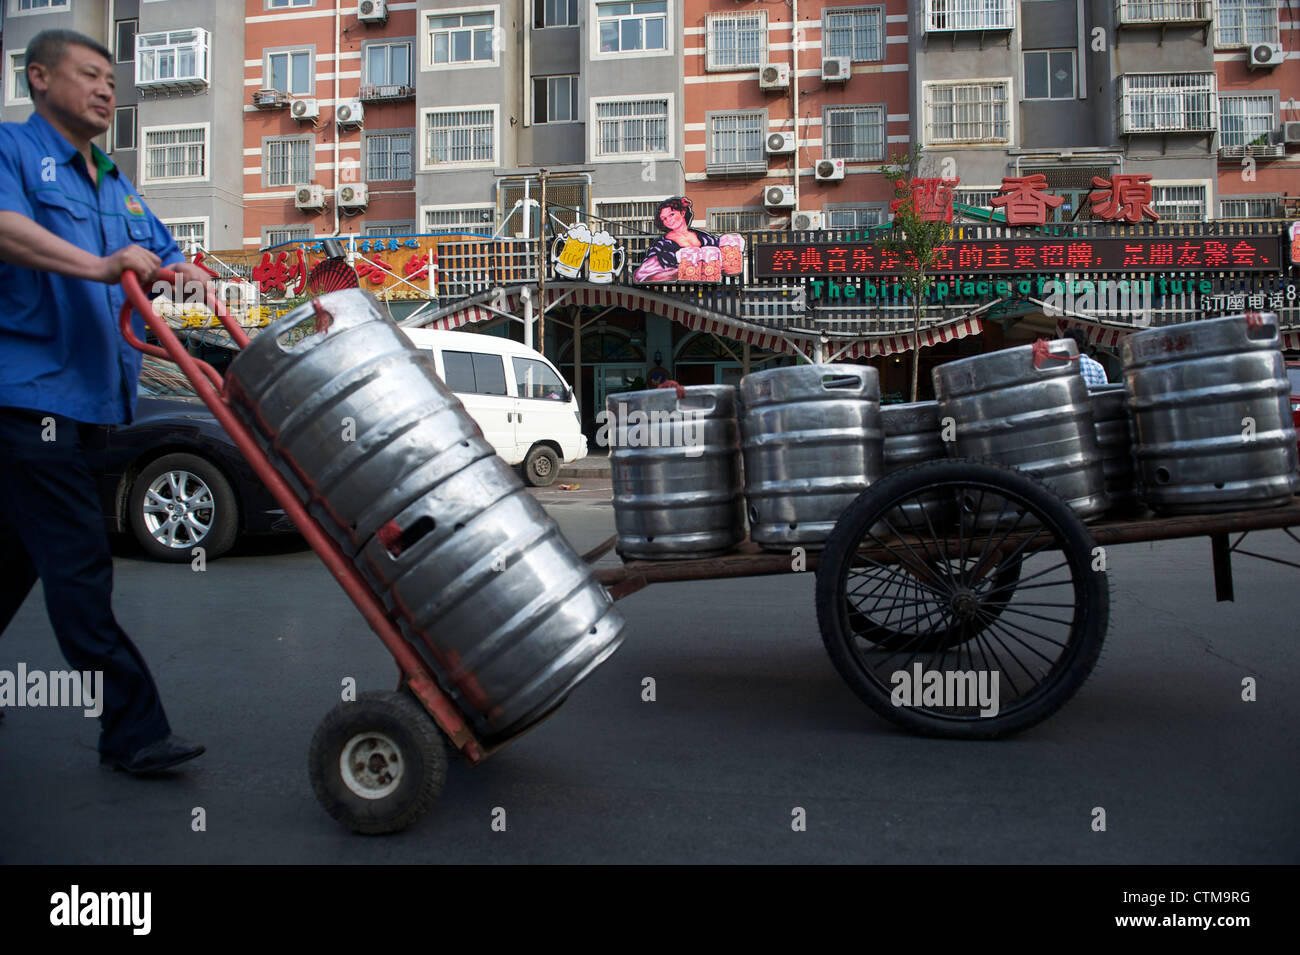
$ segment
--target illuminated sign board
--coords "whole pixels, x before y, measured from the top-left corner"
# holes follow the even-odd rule
[[[1028,273],[1281,271],[1283,266],[1278,236],[1166,237],[1096,238],[1091,237],[984,240],[954,240],[938,251],[931,273],[960,275]],[[887,252],[871,242],[819,242],[786,244],[753,243],[754,277],[820,277],[906,274],[899,255]]]

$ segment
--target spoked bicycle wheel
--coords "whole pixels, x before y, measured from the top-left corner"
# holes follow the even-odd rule
[[[898,725],[922,734],[958,738],[995,738],[1033,726],[1060,708],[1085,681],[1099,656],[1108,622],[1108,584],[1103,570],[1093,570],[1094,544],[1088,530],[1064,501],[1035,477],[983,461],[947,460],[924,463],[887,476],[859,496],[840,518],[826,546],[817,576],[817,610],[823,641],[840,675],[869,706]]]

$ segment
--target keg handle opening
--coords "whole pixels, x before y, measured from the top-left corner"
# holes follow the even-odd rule
[[[686,391],[684,387],[675,380],[669,379],[657,386],[659,389],[668,388],[670,387],[676,389],[678,400],[686,399]]]
[[[327,334],[333,325],[334,317],[317,298],[310,302],[312,309],[312,314],[299,320],[275,336],[276,343],[286,352],[292,350],[314,336]],[[294,341],[289,341],[295,332],[308,327],[311,328]]]
[[[1271,313],[1245,312],[1246,338],[1253,342],[1271,342],[1276,340],[1277,332],[1276,315]]]
[[[1052,341],[1039,339],[1032,344],[1033,365],[1035,369],[1042,369],[1048,359],[1067,362],[1080,360],[1078,355],[1058,354],[1053,351],[1051,346],[1057,341],[1069,341],[1060,339]]]
[[[864,389],[866,385],[866,372],[851,373],[827,374],[822,376],[822,385],[824,390],[851,390]]]

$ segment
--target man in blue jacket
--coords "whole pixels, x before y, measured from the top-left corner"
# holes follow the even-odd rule
[[[91,140],[107,131],[116,108],[111,54],[92,39],[68,30],[40,32],[27,47],[26,70],[35,112],[26,123],[0,123],[0,633],[6,628],[38,578],[42,581],[48,615],[64,656],[77,671],[103,671],[100,762],[135,773],[154,773],[200,755],[205,749],[173,735],[154,683],[142,656],[115,620],[111,607],[112,563],[94,477],[82,448],[88,426],[129,422],[134,414],[141,355],[126,345],[117,327],[123,272],[134,271],[146,287],[164,262],[189,282],[206,282],[205,272],[185,262],[169,231],[143,204],[131,182]]]

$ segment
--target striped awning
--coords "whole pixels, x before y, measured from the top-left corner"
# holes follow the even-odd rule
[[[919,334],[920,347],[929,347],[945,342],[964,338],[968,336],[981,334],[984,329],[984,322],[978,318],[963,318],[922,329]],[[901,334],[871,338],[858,342],[843,353],[841,357],[848,358],[886,356],[910,350],[912,346],[912,334],[908,332]]]
[[[1141,329],[1120,328],[1096,323],[1057,318],[1057,324],[1058,336],[1063,336],[1068,329],[1077,328],[1083,330],[1091,344],[1104,347],[1118,347],[1130,333]]]

